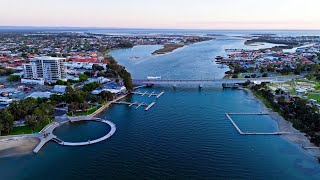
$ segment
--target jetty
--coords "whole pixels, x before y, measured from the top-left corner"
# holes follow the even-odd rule
[[[230,116],[231,115],[269,115],[269,113],[265,113],[261,112],[263,113],[227,113],[225,114],[226,116],[237,131],[240,135],[281,135],[296,134],[300,134],[302,133],[288,132],[243,132],[234,121]]]
[[[102,137],[94,140],[90,140],[83,142],[66,142],[61,140],[56,137],[53,140],[59,144],[65,146],[84,146],[98,143],[103,141],[109,138],[116,132],[116,128],[115,124],[110,121],[98,118],[86,119],[80,119],[80,117],[78,121],[95,121],[99,122],[104,123],[110,126],[111,128],[110,132],[105,135]],[[73,120],[73,122],[76,122],[78,120]]]
[[[155,96],[157,99],[161,97],[165,92],[164,91],[160,92],[162,93],[156,94],[154,90],[152,93],[148,93],[147,91],[143,92],[137,91],[139,92],[133,92],[131,93],[135,95],[148,96],[150,99],[150,97]]]
[[[37,145],[33,151],[34,153],[38,153],[41,149],[47,142],[52,141],[64,146],[84,146],[98,143],[103,141],[109,138],[115,133],[116,129],[116,128],[115,124],[110,121],[98,118],[94,118],[90,116],[79,116],[77,117],[69,117],[69,121],[66,121],[62,123],[54,122],[48,125],[42,130],[40,132],[38,136],[39,140],[40,138],[40,143]],[[60,139],[56,136],[53,133],[54,129],[68,122],[78,122],[81,121],[95,121],[107,124],[111,127],[111,129],[107,134],[100,138],[94,140],[90,140],[83,142],[66,142]]]
[[[38,137],[40,141],[40,142],[35,148],[33,151],[34,153],[38,153],[45,144],[55,138],[57,137],[54,135],[53,134],[53,130],[61,125],[59,124],[61,123],[54,122],[48,125],[39,132],[39,137]]]
[[[128,105],[129,107],[136,106],[135,110],[136,109],[138,109],[143,106],[144,108],[145,106],[145,111],[147,111],[152,107],[154,106],[156,102],[151,102],[153,103],[149,104],[143,102],[139,103],[141,102],[131,102],[120,101],[116,102],[113,102],[113,104]]]

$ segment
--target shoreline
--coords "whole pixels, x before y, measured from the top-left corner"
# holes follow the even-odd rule
[[[19,137],[18,136],[9,138],[5,137],[0,139],[0,159],[2,158],[18,156],[23,155],[30,154],[32,153],[34,148],[37,146],[40,141],[38,138],[32,137]]]
[[[292,123],[283,118],[279,113],[275,112],[271,109],[267,108],[265,104],[257,97],[256,97],[252,91],[246,88],[242,88],[239,90],[242,90],[248,93],[250,97],[251,98],[258,102],[262,107],[262,111],[267,112],[270,116],[277,124],[279,131],[286,132],[299,133],[297,134],[293,134],[281,135],[281,137],[294,144],[300,146],[302,150],[303,150],[310,155],[314,156],[316,158],[320,158],[320,148],[318,149],[306,149],[302,147],[318,147],[311,143],[310,141],[303,133],[293,127]]]

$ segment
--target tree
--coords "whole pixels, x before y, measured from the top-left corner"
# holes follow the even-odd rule
[[[21,80],[20,76],[16,75],[11,75],[6,79],[10,82],[16,82]]]
[[[35,129],[38,124],[37,117],[34,115],[27,115],[25,118],[26,125],[32,129],[32,130],[36,130]]]
[[[238,76],[239,75],[235,74],[231,77],[234,78],[238,78]]]
[[[4,129],[4,127],[1,121],[0,123],[0,135],[1,137],[1,133]]]
[[[71,102],[68,107],[68,111],[73,113],[77,111],[79,106],[79,103],[75,102]]]
[[[260,69],[260,73],[262,73],[266,72],[266,68],[262,67]]]
[[[41,110],[40,108],[36,108],[33,113],[34,116],[36,116],[38,124],[43,124],[47,122],[48,122],[49,118],[46,112]]]
[[[90,92],[94,90],[95,89],[96,89],[101,86],[101,84],[97,82],[91,82],[93,83],[86,84],[84,85],[83,90],[86,92]]]
[[[99,95],[105,102],[105,100],[112,101],[113,99],[113,94],[111,92],[107,91],[102,91]]]
[[[92,69],[93,67],[93,70],[103,71],[104,69],[105,68],[101,66],[98,64],[93,64]]]
[[[85,74],[80,74],[79,77],[80,82],[84,82],[88,80],[88,76]]]
[[[5,132],[9,133],[10,131],[10,129],[11,131],[13,127],[14,117],[7,109],[5,109],[1,111],[0,114],[0,121],[3,127],[2,128]]]

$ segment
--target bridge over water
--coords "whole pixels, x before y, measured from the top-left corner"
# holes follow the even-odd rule
[[[157,79],[153,80],[147,79],[140,79],[133,80],[133,83],[137,85],[149,84],[160,85],[169,85],[188,84],[224,84],[224,83],[228,84],[239,83],[244,83],[248,81],[248,80],[252,82],[279,82],[292,81],[290,80],[297,78],[295,77],[268,77],[266,78],[247,78],[227,79],[218,79],[198,80],[187,79],[183,80],[176,80],[172,79],[168,80],[162,79]]]

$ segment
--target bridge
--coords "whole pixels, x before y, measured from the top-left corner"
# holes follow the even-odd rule
[[[173,80],[157,79],[153,80],[147,79],[137,79],[133,80],[133,83],[137,85],[151,84],[156,85],[168,85],[187,84],[222,84],[226,83],[227,84],[231,84],[244,83],[248,81],[255,82],[283,82],[290,81],[293,79],[298,78],[295,76],[291,76],[293,77],[276,77],[256,78],[248,78],[220,79],[197,80],[188,79],[184,80]]]

